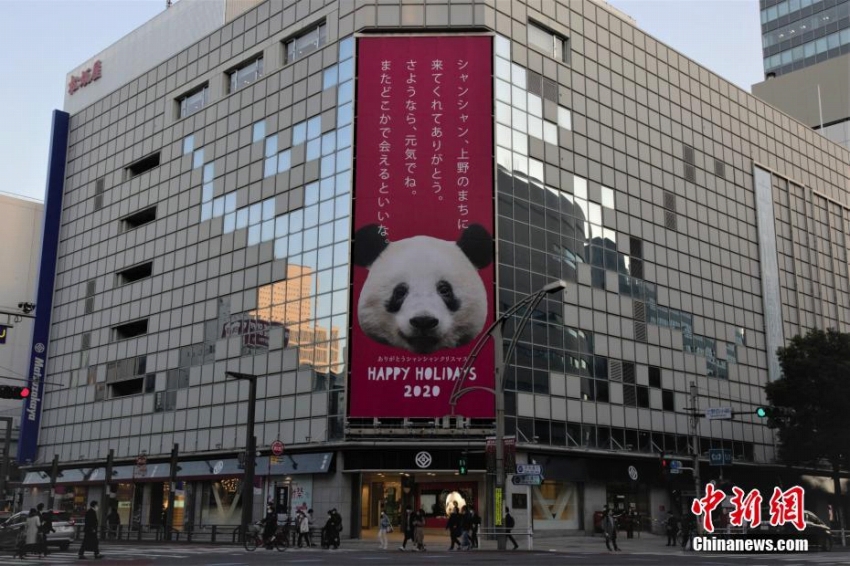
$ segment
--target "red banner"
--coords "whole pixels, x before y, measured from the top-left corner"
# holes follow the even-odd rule
[[[437,37],[371,37],[359,39],[358,52],[353,269],[353,317],[349,414],[353,417],[437,417],[450,413],[449,396],[475,340],[494,321],[493,144],[492,38],[483,36],[471,37],[441,36]],[[494,417],[493,394],[475,389],[459,401],[456,413],[468,417]],[[494,387],[493,344],[484,348],[465,381],[466,386]]]

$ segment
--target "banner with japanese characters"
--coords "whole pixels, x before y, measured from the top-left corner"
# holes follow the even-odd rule
[[[493,116],[492,38],[487,36],[440,36],[363,37],[358,40],[356,111],[352,321],[349,408],[351,417],[437,417],[449,414],[449,398],[469,352],[494,319]],[[479,389],[494,387],[493,344],[490,340],[467,375],[463,387],[476,387],[458,401],[456,415],[487,419],[495,414],[493,393]]]

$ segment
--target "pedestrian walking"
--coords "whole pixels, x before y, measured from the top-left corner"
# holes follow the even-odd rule
[[[18,548],[17,556],[23,559],[28,553],[37,554],[42,557],[42,547],[40,538],[41,530],[41,524],[38,512],[35,508],[31,508],[28,514],[24,528],[24,538],[20,542]]]
[[[413,541],[414,537],[414,530],[413,521],[414,519],[412,509],[409,504],[405,509],[405,514],[402,519],[402,526],[404,534],[404,538],[402,546],[398,549],[405,551],[408,540]]]
[[[113,539],[118,538],[119,534],[120,526],[120,517],[118,513],[117,508],[113,507],[112,508],[107,518],[109,529],[109,536]]]
[[[636,512],[632,509],[624,515],[627,536],[628,540],[633,538],[635,524],[637,521]]]
[[[479,549],[478,533],[481,523],[481,517],[476,512],[474,508],[471,508],[472,518],[472,527],[471,536],[472,548]]]
[[[515,525],[515,521],[510,513],[510,509],[506,506],[505,511],[504,523],[506,530],[506,539],[511,542],[513,546],[512,550],[516,550],[519,546],[511,534],[511,532]]]
[[[458,507],[453,507],[445,528],[449,533],[451,544],[448,550],[461,549],[461,544],[458,538],[461,531],[461,518]]]
[[[42,553],[44,556],[48,556],[47,541],[49,533],[54,532],[52,510],[44,511],[44,504],[39,503],[37,507],[37,511],[41,520],[41,537]]]
[[[420,551],[425,551],[424,538],[425,516],[424,509],[421,509],[414,514],[413,524],[414,528],[414,538],[413,540],[415,548]]]
[[[617,544],[617,527],[615,518],[608,508],[606,507],[603,513],[602,522],[602,526],[605,537],[606,548],[611,552],[613,543],[613,551],[620,551],[620,550]]]
[[[667,542],[666,546],[677,546],[676,536],[678,531],[678,522],[676,517],[671,511],[667,511],[666,526]]]
[[[314,526],[314,517],[313,513],[314,513],[312,508],[310,508],[307,513],[308,529],[307,538],[307,542],[309,547],[316,546],[312,541],[312,533]]]
[[[272,541],[277,529],[277,515],[272,504],[268,504],[266,514],[263,520],[263,540],[266,548],[272,548]]]
[[[310,527],[309,524],[309,519],[306,513],[300,511],[297,525],[298,525],[299,534],[298,539],[298,548],[302,547],[302,541],[305,546],[310,547],[309,534]]]
[[[78,555],[79,559],[85,559],[84,553],[88,551],[94,552],[95,559],[101,559],[105,556],[99,552],[98,528],[99,524],[97,513],[98,501],[91,501],[89,509],[86,512],[84,520],[84,535]]]
[[[387,512],[382,511],[380,517],[378,535],[379,545],[381,549],[386,550],[388,542],[387,535],[391,530],[391,523],[389,518],[386,513]]]
[[[472,514],[467,506],[463,506],[461,514],[461,550],[469,550],[471,546]]]

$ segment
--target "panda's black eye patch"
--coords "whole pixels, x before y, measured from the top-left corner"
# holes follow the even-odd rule
[[[389,299],[385,303],[385,307],[388,312],[393,313],[398,313],[408,293],[409,287],[404,283],[400,283],[394,287],[392,294]]]
[[[459,299],[455,296],[452,285],[448,282],[444,280],[440,280],[437,284],[436,288],[438,293],[446,305],[447,308],[452,312],[458,311],[461,305]]]

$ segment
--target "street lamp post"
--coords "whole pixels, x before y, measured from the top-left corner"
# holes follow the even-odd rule
[[[257,375],[228,371],[226,376],[239,380],[245,380],[249,382],[249,397],[246,436],[246,447],[244,480],[242,488],[242,510],[241,525],[242,541],[247,535],[247,530],[253,519],[253,488],[255,472],[256,440],[254,435]]]
[[[519,338],[536,308],[546,295],[558,292],[566,288],[566,281],[556,280],[547,284],[536,292],[525,297],[501,314],[478,339],[467,357],[461,370],[459,379],[455,383],[449,401],[452,415],[454,415],[457,403],[462,396],[474,390],[489,390],[495,395],[496,429],[495,447],[496,467],[495,487],[504,494],[507,472],[505,468],[504,449],[505,424],[504,369],[506,363],[510,360]],[[494,341],[495,382],[493,389],[481,386],[463,387],[467,376],[490,336]],[[525,310],[516,327],[506,353],[503,350],[503,327],[507,320],[525,307]],[[502,509],[491,509],[491,522],[495,527],[497,517],[502,513]],[[497,539],[497,548],[503,551],[506,547],[506,538],[500,535]]]

